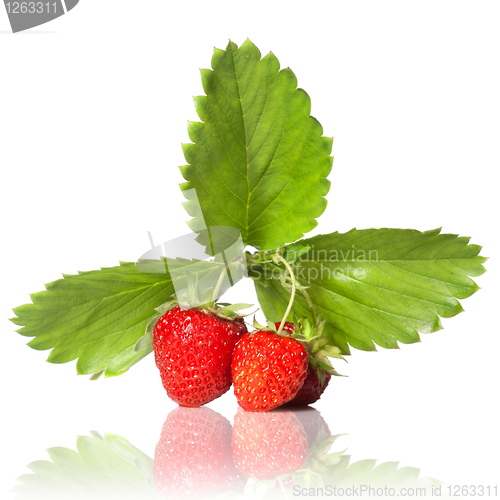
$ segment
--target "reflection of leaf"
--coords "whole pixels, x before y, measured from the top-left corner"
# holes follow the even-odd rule
[[[403,487],[419,487],[426,488],[438,486],[441,482],[435,479],[425,477],[420,479],[420,469],[411,467],[403,467],[399,468],[399,462],[387,462],[376,465],[377,460],[363,460],[350,464],[350,456],[344,455],[339,462],[330,472],[330,481],[338,487],[360,486],[365,485],[373,488],[382,487],[394,488]]]
[[[30,295],[33,303],[17,307],[14,311],[17,317],[11,320],[22,327],[18,333],[28,337],[35,337],[27,344],[38,350],[52,349],[48,361],[55,363],[64,363],[78,358],[77,369],[78,374],[92,374],[106,369],[106,376],[120,375],[149,352],[134,350],[134,345],[144,334],[146,326],[155,313],[154,309],[169,299],[174,291],[170,276],[165,271],[163,263],[157,261],[148,264],[149,273],[138,270],[135,264],[122,262],[120,266],[65,276],[61,279],[46,285],[47,290]]]
[[[318,492],[323,491],[322,495],[330,497],[340,496],[344,497],[369,496],[370,488],[372,488],[371,496],[382,496],[374,494],[372,490],[380,488],[384,490],[394,488],[396,497],[399,493],[401,488],[418,488],[420,498],[430,494],[434,489],[442,483],[438,480],[426,477],[420,478],[420,469],[409,467],[398,468],[399,462],[387,462],[376,465],[377,460],[363,460],[350,464],[350,456],[337,453],[331,453],[319,460],[314,458],[308,462],[307,466],[292,474],[285,474],[272,481],[262,481],[255,484],[255,489],[266,486],[265,499],[292,498],[304,489],[310,497],[312,491]]]
[[[420,470],[412,467],[399,467],[399,462],[388,462],[377,465],[375,460],[366,460],[350,463],[350,455],[344,455],[345,451],[332,451],[331,448],[342,435],[331,435],[328,427],[318,411],[311,408],[294,412],[306,430],[308,438],[308,460],[300,469],[290,473],[283,473],[268,480],[255,482],[253,490],[265,489],[264,498],[287,499],[301,495],[318,496],[321,488],[322,496],[333,497],[340,496],[344,497],[367,496],[367,490],[363,496],[360,490],[361,486],[368,488],[398,488],[424,488],[429,495],[432,489],[442,483],[434,478],[420,478]],[[310,488],[314,488],[316,494],[312,495]],[[343,488],[343,493],[338,492],[338,488]],[[352,493],[354,488],[358,488],[357,493]],[[288,428],[283,425],[283,433]],[[275,414],[280,416],[280,411]],[[345,492],[350,488],[350,493]]]
[[[218,498],[235,498],[246,482],[233,463],[234,443],[231,448],[231,426],[226,419],[206,408],[201,409],[201,417],[195,409],[179,408],[170,413],[162,429],[162,436],[157,446],[155,462],[122,437],[107,433],[103,436],[93,431],[91,437],[77,437],[77,452],[66,448],[52,448],[47,451],[52,461],[36,461],[27,466],[33,473],[18,477],[19,484],[13,490],[17,500],[151,500],[162,497],[154,483],[173,498],[200,493],[207,496],[216,493]],[[279,470],[289,470],[290,463],[277,464],[278,455],[269,455],[269,468],[274,468],[277,473],[264,480],[253,481],[254,493],[263,488],[266,498],[291,498],[297,495],[297,488],[323,488],[325,492],[337,488],[396,488],[425,488],[428,493],[442,483],[436,479],[420,476],[420,470],[412,467],[400,467],[398,462],[386,462],[377,465],[376,460],[362,460],[350,464],[350,457],[343,452],[330,450],[341,435],[332,436],[319,412],[310,408],[292,412],[273,412],[272,417],[285,425],[291,415],[295,414],[294,426],[279,425],[275,430],[274,440],[294,445],[285,438],[293,436],[299,428],[302,436],[307,436],[307,459],[299,470],[280,474]],[[265,449],[272,427],[265,425],[258,428],[258,432],[264,432],[266,438],[261,443]],[[216,424],[207,427],[202,435],[210,441],[199,440],[201,422]],[[259,446],[259,439],[248,444],[245,452]],[[250,417],[261,415],[249,413]]]
[[[123,500],[128,499],[151,499],[159,497],[152,479],[152,459],[147,456],[120,436],[106,433],[104,439],[97,437],[77,437],[77,452],[66,448],[52,448],[47,450],[52,461],[37,461],[27,466],[35,473],[22,476],[17,480],[22,483],[14,488],[17,500],[43,498],[72,500],[82,498]]]

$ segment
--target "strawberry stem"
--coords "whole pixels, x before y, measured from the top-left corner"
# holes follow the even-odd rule
[[[318,326],[316,311],[314,305],[309,295],[305,289],[302,289],[301,291],[305,298],[311,313],[312,318],[313,322],[313,325],[316,329]]]
[[[277,334],[281,333],[284,327],[284,325],[293,305],[294,300],[295,296],[296,286],[296,281],[294,273],[292,268],[288,262],[280,255],[276,254],[273,258],[274,262],[279,265],[282,261],[289,273],[292,281],[291,297],[286,311],[280,324]]]
[[[224,266],[221,272],[219,277],[215,288],[213,293],[212,300],[213,304],[215,304],[218,298],[218,295],[223,282],[224,278],[226,274],[226,267]]]

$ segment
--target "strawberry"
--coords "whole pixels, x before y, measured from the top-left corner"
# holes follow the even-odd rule
[[[235,394],[239,404],[243,409],[251,411],[268,411],[278,407],[293,399],[303,384],[307,374],[308,360],[307,352],[301,343],[287,335],[280,335],[270,330],[256,330],[243,336],[235,348],[231,368]]]
[[[308,366],[307,375],[303,385],[294,398],[290,402],[286,403],[291,406],[304,406],[312,404],[319,400],[327,386],[331,378],[331,375],[327,373],[324,374],[323,381],[321,382],[316,369],[309,362]]]
[[[170,412],[163,426],[160,439],[156,447],[153,469],[154,481],[158,490],[169,498],[192,497],[203,497],[228,491],[243,490],[246,480],[236,467],[232,456],[231,445],[232,428],[228,420],[219,414],[208,408],[184,408],[180,407]]]
[[[331,375],[318,367],[314,367],[310,360],[308,366],[307,375],[303,385],[292,400],[286,404],[290,406],[304,406],[309,405],[319,400],[327,386],[331,378]],[[285,322],[283,329],[287,333],[292,334],[296,331],[294,323],[289,322]],[[278,329],[281,323],[275,323],[276,328]]]
[[[156,363],[159,369],[163,385],[169,397],[182,406],[197,407],[216,399],[229,390],[231,383],[231,360],[234,348],[239,339],[247,330],[241,316],[231,320],[220,316],[214,312],[203,309],[183,309],[177,305],[166,312],[157,322],[153,331],[153,345]]]
[[[319,411],[314,408],[302,408],[298,409],[290,409],[301,423],[305,431],[307,438],[309,453],[309,458],[311,458],[311,450],[316,447],[322,447],[325,441],[326,440],[331,437],[331,432],[326,422]]]
[[[270,479],[284,473],[290,473],[302,467],[308,457],[308,445],[306,433],[302,425],[294,413],[290,411],[281,411],[266,413],[245,412],[240,408],[235,417],[232,438],[232,448],[234,459],[240,471],[248,477],[259,479]]]
[[[235,420],[233,431],[232,445],[236,463],[243,473],[257,479],[254,485],[254,491],[258,490],[263,493],[262,498],[291,498],[296,495],[295,486],[299,485],[301,489],[305,485],[323,487],[335,479],[336,466],[340,463],[343,452],[331,452],[331,448],[339,436],[332,436],[328,426],[319,412],[313,408],[302,408],[286,411],[280,410],[269,413],[250,413],[240,412]],[[305,461],[297,460],[297,453],[290,449],[290,441],[298,443],[307,451]],[[277,422],[274,431],[270,422],[261,417],[266,417]],[[303,429],[303,433],[297,436],[298,429]],[[306,438],[305,448],[302,439],[303,434]],[[239,421],[246,415],[244,422]],[[344,470],[341,464],[340,470]]]

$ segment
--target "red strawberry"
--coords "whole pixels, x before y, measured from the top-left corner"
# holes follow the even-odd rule
[[[240,337],[247,332],[246,326],[241,318],[233,320],[224,319],[213,313],[193,308],[185,310],[177,306],[165,313],[156,323],[153,333],[153,342],[156,364],[160,371],[163,384],[169,397],[182,406],[197,407],[216,399],[229,390],[231,383],[231,360],[234,348]]]
[[[243,490],[246,480],[235,466],[232,456],[231,445],[232,428],[228,420],[219,414],[207,408],[177,408],[168,415],[163,426],[161,436],[156,448],[154,463],[154,481],[159,491],[168,497],[178,498],[182,496],[191,497],[202,497],[227,491]]]
[[[307,437],[309,451],[309,455],[311,458],[311,449],[324,446],[324,441],[331,437],[331,432],[326,422],[319,411],[314,408],[302,408],[291,410],[303,426]]]
[[[308,457],[308,448],[307,437],[302,425],[294,413],[289,411],[282,411],[263,413],[246,412],[240,409],[235,417],[232,438],[232,448],[234,459],[240,471],[247,476],[258,479],[269,479],[281,474],[292,472],[302,467]]]
[[[308,366],[307,375],[303,385],[292,400],[286,404],[290,406],[304,406],[309,405],[319,400],[327,386],[331,378],[331,374],[324,372],[322,377],[319,376],[318,370],[314,368],[309,361]],[[292,335],[295,331],[295,327],[294,324],[290,322],[286,322],[282,330]],[[281,323],[275,323],[276,328],[278,329]]]
[[[294,323],[290,322],[286,322],[284,323],[283,332],[285,332],[291,334],[295,333],[295,327]],[[281,322],[278,322],[274,324],[277,330],[278,330],[281,324]]]
[[[278,407],[293,399],[303,384],[306,377],[308,362],[308,355],[302,344],[296,340],[287,336],[279,335],[272,331],[258,330],[253,332],[245,334],[237,345],[235,349],[231,368],[235,394],[239,404],[243,409],[251,411],[268,411]]]
[[[287,404],[291,406],[304,406],[312,404],[319,400],[327,386],[331,378],[331,374],[325,373],[322,384],[320,381],[317,370],[315,370],[312,366],[309,362],[308,367],[307,376],[302,387],[294,398]]]

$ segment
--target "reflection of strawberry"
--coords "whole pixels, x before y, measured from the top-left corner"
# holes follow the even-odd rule
[[[288,404],[291,406],[305,406],[314,403],[320,398],[327,386],[331,378],[330,374],[324,371],[320,374],[320,368],[314,368],[310,361],[308,365],[307,376],[303,385],[295,396]],[[283,330],[284,331],[292,335],[295,331],[295,325],[290,322],[285,322]],[[275,323],[276,328],[279,328],[280,323]]]
[[[242,490],[246,481],[233,463],[231,448],[231,426],[227,419],[212,410],[205,408],[177,408],[169,414],[163,426],[161,436],[156,448],[154,464],[154,479],[158,490],[168,497],[179,497],[183,495],[191,498],[229,491]]]
[[[318,487],[323,487],[327,484],[331,484],[335,477],[335,467],[340,461],[343,452],[330,453],[333,444],[339,436],[331,436],[328,426],[322,416],[316,409],[309,407],[289,410],[285,413],[294,416],[301,425],[304,430],[307,442],[307,460],[295,471],[282,469],[279,475],[275,474],[275,481],[264,479],[256,483],[255,488],[265,487],[265,493],[264,498],[291,498],[297,494],[293,489],[295,485],[303,486],[308,485]],[[280,408],[279,412],[274,412],[275,416],[284,413]],[[233,432],[233,450],[234,448],[234,434],[236,428],[236,423]]]
[[[311,407],[312,408],[306,408],[294,409],[293,412],[304,428],[307,438],[309,450],[318,444],[321,445],[322,441],[326,440],[331,436],[331,432],[326,422],[319,411]]]
[[[288,473],[299,469],[305,462],[307,458],[307,437],[302,425],[293,412],[282,411],[262,413],[246,412],[240,409],[235,417],[232,439],[232,448],[235,462],[239,468],[246,476],[258,479],[271,479],[283,473]]]
[[[239,339],[247,330],[241,318],[231,320],[222,318],[213,313],[193,308],[185,310],[177,306],[169,310],[157,321],[153,333],[153,344],[156,363],[160,371],[163,384],[170,398],[182,406],[196,407],[212,401],[226,392],[231,387],[231,359],[235,345]]]
[[[301,343],[294,339],[287,336],[279,335],[274,332],[265,330],[257,330],[243,336],[237,345],[235,349],[231,368],[234,386],[234,392],[241,407],[249,411],[268,411],[278,407],[294,398],[304,381],[307,373],[308,357],[307,352]]]

